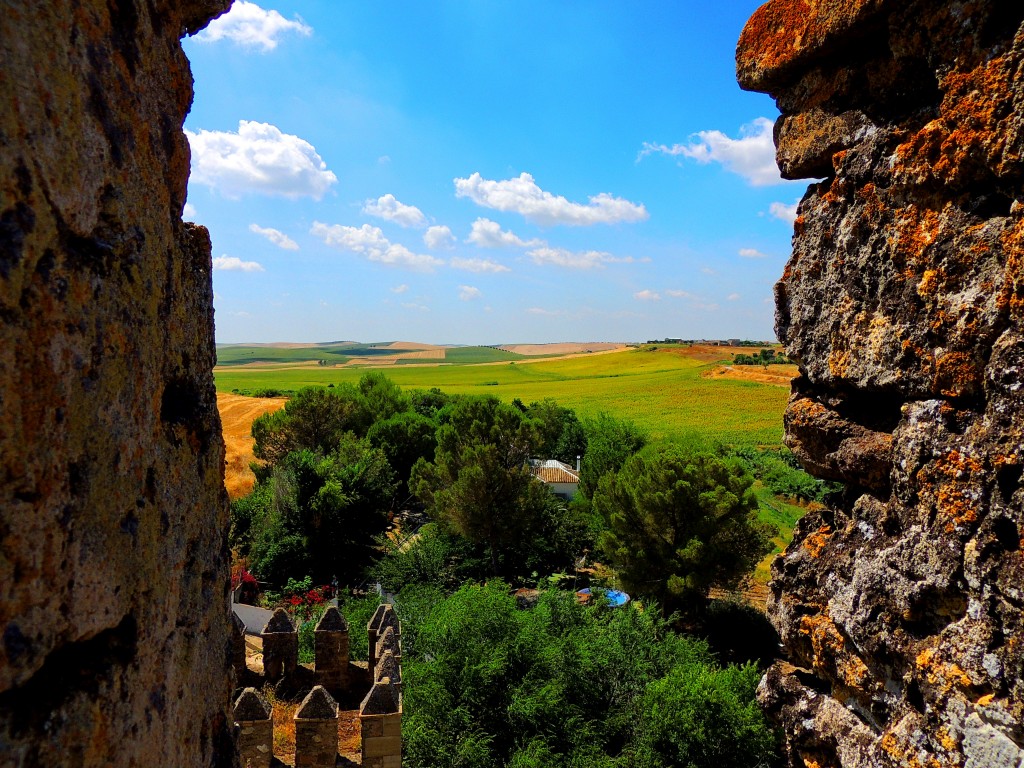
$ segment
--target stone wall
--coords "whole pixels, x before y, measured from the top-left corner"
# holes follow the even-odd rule
[[[229,765],[233,758],[228,711],[231,682],[228,651],[231,626],[227,600],[227,502],[223,487],[223,450],[211,371],[214,360],[210,243],[204,228],[182,223],[190,150],[180,127],[193,97],[191,73],[178,39],[226,9],[230,0],[58,0],[46,3],[12,0],[3,4],[0,44],[0,622],[0,734],[4,765]]]
[[[762,683],[759,697],[784,727],[793,766],[1016,766],[1024,756],[1024,562],[1020,534],[1024,511],[1024,143],[1024,4],[993,0],[772,0],[753,14],[736,51],[740,85],[772,94],[783,113],[775,127],[779,166],[787,178],[823,178],[809,187],[798,209],[792,256],[776,289],[778,335],[802,369],[786,413],[787,443],[813,475],[841,481],[847,490],[824,511],[804,518],[789,549],[774,565],[769,611],[795,665],[776,664]]]

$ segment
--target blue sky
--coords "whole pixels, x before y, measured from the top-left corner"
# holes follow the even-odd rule
[[[331,0],[242,2],[185,45],[196,81],[194,106],[185,124],[194,157],[185,218],[207,225],[213,239],[217,339],[220,343],[349,340],[484,344],[569,341],[632,341],[668,337],[773,339],[772,287],[788,257],[794,206],[806,185],[781,181],[774,166],[770,127],[778,112],[769,97],[740,91],[734,80],[734,45],[757,0],[646,2],[457,1],[372,3]]]

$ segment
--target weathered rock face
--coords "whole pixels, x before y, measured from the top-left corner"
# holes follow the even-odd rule
[[[773,566],[771,616],[798,668],[777,664],[762,681],[761,700],[783,724],[793,765],[1019,766],[1024,758],[1024,558],[1021,547],[1024,495],[1024,4],[994,0],[771,0],[753,15],[741,37],[737,54],[740,84],[775,96],[782,113],[776,127],[779,166],[788,178],[817,178],[799,205],[791,258],[776,289],[778,335],[802,367],[786,415],[787,443],[815,475],[845,482],[846,493],[825,512],[804,518],[791,547]]]
[[[181,126],[192,97],[192,79],[178,39],[226,9],[231,0],[59,0],[55,2],[5,1],[0,34],[0,624],[0,764],[29,766],[228,765],[232,760],[228,713],[230,687],[223,451],[211,372],[214,361],[210,245],[205,229],[181,223],[190,154]]]

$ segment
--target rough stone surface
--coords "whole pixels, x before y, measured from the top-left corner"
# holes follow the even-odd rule
[[[46,3],[8,0],[0,27],[0,625],[0,742],[4,765],[94,766],[230,764],[230,617],[227,605],[227,501],[223,488],[224,455],[212,377],[214,358],[210,245],[206,229],[182,222],[190,153],[181,125],[192,99],[192,76],[178,38],[227,9],[230,0],[61,0]]]
[[[347,623],[336,607],[332,606],[326,610],[317,624],[314,633],[315,678],[318,684],[324,687],[333,694],[338,695],[349,688],[349,640]]]
[[[777,664],[762,681],[759,698],[783,726],[792,766],[1017,766],[1024,758],[1024,558],[1020,543],[1024,512],[1024,39],[1024,4],[989,0],[772,0],[754,14],[741,36],[736,59],[741,86],[770,92],[783,112],[775,129],[779,164],[788,177],[818,177],[799,205],[791,258],[776,289],[778,335],[801,368],[786,415],[787,443],[813,474],[843,482],[846,490],[827,510],[804,517],[787,552],[774,564],[769,611],[795,665]]]
[[[264,672],[267,680],[276,681],[293,675],[296,671],[298,663],[298,633],[286,611],[281,608],[277,608],[261,632]]]
[[[305,698],[294,716],[295,730],[295,768],[331,768],[335,765],[339,742],[338,725],[338,705],[323,687],[315,686]]]

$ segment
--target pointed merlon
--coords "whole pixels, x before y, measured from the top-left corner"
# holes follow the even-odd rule
[[[271,716],[272,711],[270,706],[254,688],[249,687],[243,690],[233,706],[233,717],[236,722],[269,720]]]
[[[362,702],[360,708],[360,715],[378,715],[395,713],[399,711],[399,699],[397,687],[392,685],[389,678],[384,678],[375,683]]]
[[[344,617],[336,607],[330,606],[324,613],[315,628],[315,632],[348,632],[348,626]]]
[[[282,608],[277,608],[263,629],[261,634],[284,633],[290,633],[296,631],[294,626],[287,612]]]
[[[374,676],[375,680],[382,680],[388,677],[393,684],[401,684],[401,667],[391,650],[386,650],[381,656],[376,668]]]
[[[322,686],[316,685],[302,702],[295,715],[295,719],[310,719],[325,720],[338,718],[338,704]]]

